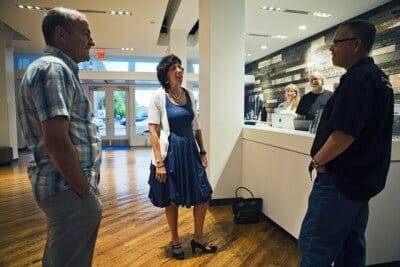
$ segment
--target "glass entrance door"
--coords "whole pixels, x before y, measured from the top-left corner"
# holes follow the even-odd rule
[[[124,146],[129,145],[129,103],[128,99],[129,87],[116,87],[109,86],[105,87],[97,86],[89,87],[91,99],[93,106],[94,119],[97,125],[103,141],[103,145],[108,146]]]
[[[108,137],[107,123],[106,110],[106,97],[105,90],[96,89],[96,90],[91,91],[92,100],[94,117],[95,122],[97,125],[102,138],[103,139]]]
[[[111,128],[111,139],[128,139],[129,120],[127,119],[128,113],[128,90],[123,88],[113,88],[110,92],[110,99],[112,99],[112,110],[109,111],[112,119]]]

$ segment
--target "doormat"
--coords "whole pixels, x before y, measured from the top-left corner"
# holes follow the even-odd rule
[[[130,149],[130,147],[128,146],[102,146],[102,150],[105,151],[119,151],[123,150],[126,151]]]

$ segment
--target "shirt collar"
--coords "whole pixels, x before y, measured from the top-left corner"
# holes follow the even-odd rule
[[[352,66],[351,66],[349,70],[353,69],[359,66],[366,64],[374,64],[374,62],[373,58],[369,57],[364,57]]]
[[[51,55],[59,58],[62,60],[69,66],[76,76],[78,76],[78,70],[79,72],[78,64],[69,56],[60,50],[52,46],[49,45],[48,44],[44,50],[44,54],[47,55]]]

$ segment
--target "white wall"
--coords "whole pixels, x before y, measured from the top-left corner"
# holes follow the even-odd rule
[[[241,145],[241,132],[243,116],[244,68],[244,7],[244,0],[217,1],[209,0],[200,0],[199,5],[199,24],[200,80],[200,119],[206,148],[208,152],[209,164],[208,173],[210,181],[214,189],[213,198],[225,198],[233,196],[235,188],[241,185],[242,164],[241,159],[242,150]]]
[[[11,38],[0,23],[0,146],[10,146],[13,150],[13,157],[14,159],[18,158],[18,145],[17,141],[18,137],[17,133],[16,116],[15,91],[15,86],[13,50],[11,44]]]

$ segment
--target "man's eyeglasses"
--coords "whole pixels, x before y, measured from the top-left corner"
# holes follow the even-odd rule
[[[347,38],[334,40],[331,42],[335,45],[339,43],[351,40],[355,40],[359,39],[354,37],[352,38]]]

